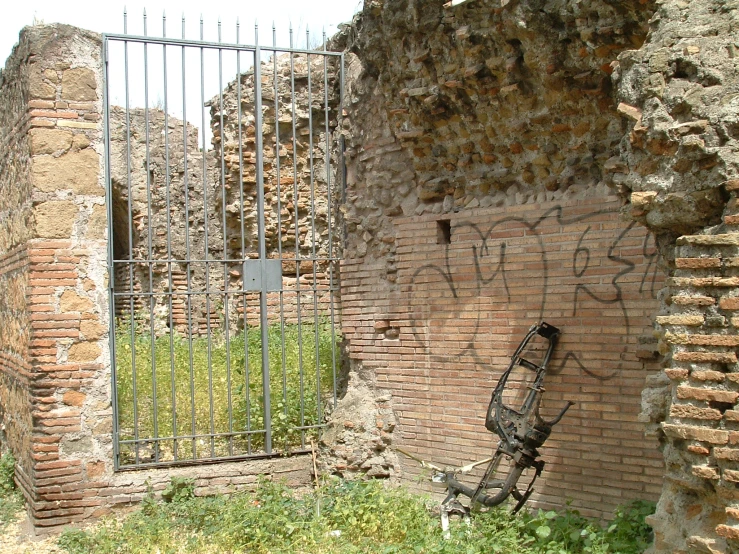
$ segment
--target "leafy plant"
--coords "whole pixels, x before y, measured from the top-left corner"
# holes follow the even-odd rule
[[[16,518],[18,512],[23,505],[23,497],[16,487],[14,477],[16,460],[10,451],[8,451],[0,457],[0,529],[4,528],[5,526]]]
[[[434,502],[378,481],[347,482],[336,479],[328,479],[318,490],[300,494],[283,484],[261,479],[256,493],[196,498],[188,492],[179,496],[174,492],[171,502],[152,502],[146,509],[132,514],[123,521],[109,520],[87,531],[64,531],[58,544],[71,553],[106,553],[193,552],[202,553],[245,552],[261,554],[295,553],[350,554],[509,554],[607,554],[640,552],[641,542],[628,536],[632,532],[643,538],[649,537],[644,519],[654,504],[639,502],[620,508],[610,527],[605,529],[596,521],[587,519],[574,510],[513,514],[503,507],[475,514],[471,527],[454,520],[449,540],[443,538]],[[172,480],[172,491],[190,491],[189,482]]]
[[[652,541],[652,530],[645,521],[646,517],[654,513],[656,506],[654,502],[641,500],[636,500],[624,506],[617,508],[615,512],[615,517],[608,528],[605,535],[607,541],[611,546],[613,552],[618,552],[622,554],[639,554],[645,550]]]
[[[169,484],[162,492],[162,498],[165,502],[176,503],[180,503],[194,498],[195,480],[190,478],[176,477],[172,477]]]
[[[185,337],[176,332],[156,335],[153,340],[149,328],[142,324],[122,320],[117,323],[116,344],[116,374],[119,429],[123,440],[139,439],[138,448],[131,443],[122,443],[121,454],[124,462],[183,459],[222,456],[259,451],[264,448],[265,404],[263,390],[261,335],[259,328],[249,328],[234,335],[215,330],[210,337]],[[334,369],[338,337],[328,321],[287,325],[273,324],[268,328],[269,360],[269,378],[273,449],[285,451],[301,446],[316,436],[316,426],[321,423],[326,404],[333,399]],[[186,439],[147,440],[177,435],[192,436]]]

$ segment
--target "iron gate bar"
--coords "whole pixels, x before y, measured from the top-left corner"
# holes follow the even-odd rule
[[[257,195],[259,251],[259,259],[262,266],[262,274],[266,274],[266,229],[264,209],[264,204],[263,143],[262,102],[261,62],[261,49],[259,45],[259,26],[255,25],[254,75],[255,117],[255,136]],[[268,291],[266,282],[263,278],[260,299],[260,322],[261,330],[263,399],[264,421],[266,430],[265,439],[265,449],[267,453],[272,453],[271,412],[271,402],[269,373],[270,369],[269,364],[268,310],[267,297]]]
[[[300,265],[301,259],[299,251],[299,217],[298,192],[296,120],[293,114],[292,123],[292,137],[294,197],[295,213],[295,235],[296,291],[297,320],[298,330],[298,355],[299,377],[300,405],[300,423],[302,427],[305,423],[304,416],[304,387],[301,314],[302,316],[301,299]],[[290,41],[291,91],[292,113],[296,114],[295,93],[295,76],[293,42],[293,30],[291,25],[289,31]],[[301,432],[301,447],[305,449],[305,434]]]
[[[221,178],[222,196],[223,250],[223,259],[224,257],[223,269],[224,289],[227,288],[225,284],[228,280],[228,265],[226,261],[227,255],[227,251],[226,247],[227,241],[226,200],[225,165],[225,148],[221,147]],[[225,326],[226,342],[227,405],[228,415],[229,432],[233,434],[233,420],[230,359],[230,335],[229,330],[230,326],[227,322]],[[223,103],[223,50],[218,49],[219,95],[220,129],[224,130]],[[228,310],[228,292],[225,290],[224,311],[224,320],[229,323]],[[222,27],[220,17],[218,23],[218,42],[221,43],[222,33]],[[233,435],[229,439],[229,453],[233,456]]]
[[[187,290],[191,291],[191,262],[189,194],[188,155],[188,148],[187,133],[183,131],[183,171],[185,210],[185,222],[186,266],[186,282]],[[195,382],[194,369],[194,359],[192,337],[192,311],[191,298],[186,296],[187,312],[188,336],[188,351],[190,386],[190,396],[191,418],[190,426],[192,435],[196,434]],[[183,125],[187,126],[186,93],[186,49],[183,45],[181,49],[182,65],[182,87]],[[193,458],[197,458],[197,443],[193,435],[191,447]],[[181,37],[185,39],[185,18],[183,13]]]
[[[166,14],[162,19],[162,38],[147,36],[147,16],[144,10],[144,36],[128,35],[127,15],[124,11],[124,34],[103,34],[106,168],[109,232],[109,297],[114,315],[116,297],[128,302],[130,331],[133,426],[133,439],[121,437],[120,404],[117,389],[119,373],[116,363],[116,315],[111,316],[111,336],[115,470],[126,469],[128,463],[121,463],[121,445],[133,446],[133,468],[200,463],[197,440],[210,437],[210,460],[262,457],[273,454],[271,414],[268,291],[277,290],[279,298],[283,414],[288,414],[285,314],[285,289],[281,279],[279,287],[268,287],[268,279],[262,279],[259,294],[259,317],[262,366],[263,422],[259,429],[252,429],[248,345],[248,299],[245,288],[228,288],[229,264],[248,259],[245,242],[244,187],[241,73],[240,53],[253,52],[255,146],[257,194],[258,261],[263,273],[267,262],[264,140],[261,65],[261,51],[272,52],[275,122],[275,155],[277,199],[278,262],[293,261],[295,265],[295,298],[298,340],[298,368],[300,387],[300,423],[289,428],[300,432],[300,446],[305,449],[307,430],[322,428],[322,402],[318,304],[318,277],[316,179],[311,56],[323,55],[325,158],[327,201],[328,256],[322,257],[329,275],[327,296],[330,310],[333,406],[336,402],[335,285],[333,243],[333,226],[328,78],[328,59],[336,58],[339,63],[340,87],[339,115],[343,106],[344,53],[327,51],[325,31],[323,52],[310,49],[310,32],[306,30],[306,49],[294,48],[292,25],[289,48],[278,48],[274,24],[272,47],[259,45],[258,29],[255,25],[255,46],[240,44],[238,20],[236,44],[222,43],[220,20],[218,24],[218,42],[204,42],[204,22],[200,19],[200,41],[185,39],[185,17],[182,18],[182,39],[166,37]],[[192,257],[190,217],[186,67],[187,47],[200,49],[201,121],[203,132],[206,128],[205,69],[205,49],[218,50],[218,116],[221,129],[220,159],[222,202],[223,255],[219,261],[210,256],[207,148],[204,131],[202,135],[203,211],[204,260]],[[124,51],[126,168],[127,256],[115,256],[113,192],[111,158],[109,42],[122,42]],[[147,257],[135,258],[132,162],[132,125],[130,100],[129,43],[142,44],[144,63],[144,109]],[[148,54],[148,44],[162,45],[164,141],[164,189],[166,216],[166,258],[154,257],[153,176],[151,153]],[[241,229],[241,260],[229,257],[226,188],[223,50],[236,54],[237,119],[239,146],[239,222]],[[170,150],[169,77],[167,45],[181,48],[183,177],[185,260],[173,255],[173,196]],[[297,162],[296,55],[305,55],[307,72],[309,167],[312,285],[305,288],[301,280],[301,266],[300,215]],[[277,53],[289,54],[292,116],[293,200],[295,220],[295,258],[283,257],[282,200],[279,111],[280,107]],[[229,303],[240,294],[243,301],[246,432],[234,429]],[[209,433],[199,433],[196,412],[193,330],[193,299],[204,295],[207,351]],[[137,361],[137,298],[148,299],[150,332],[152,437],[142,436]],[[224,300],[228,433],[215,428],[215,415],[212,312],[213,293]],[[189,379],[190,434],[180,434],[174,348],[174,297],[183,298],[187,314],[187,355]],[[156,349],[155,307],[157,298],[166,299],[169,359],[171,433],[161,436]],[[303,293],[312,293],[316,373],[316,425],[306,424],[303,337]],[[202,291],[192,290],[193,265],[203,263],[206,282]],[[175,289],[173,264],[185,264],[186,291]],[[154,266],[166,265],[166,290],[155,291]],[[223,263],[223,290],[213,290],[213,264]],[[128,273],[128,291],[117,291],[116,266]],[[149,290],[136,290],[140,263],[145,265]],[[247,436],[246,454],[234,455],[234,437]],[[264,453],[252,451],[252,436],[264,433]],[[191,460],[181,459],[179,449],[182,440],[191,440]],[[228,455],[216,454],[215,439],[228,439]],[[173,460],[162,459],[159,444],[171,442]],[[140,457],[143,444],[154,444],[152,461]]]
[[[240,235],[241,256],[242,260],[246,259],[245,236],[244,194],[243,173],[243,150],[242,117],[241,72],[241,61],[240,56],[242,51],[236,51],[237,61],[237,117],[239,152],[239,183],[240,205],[242,208],[240,211]],[[243,307],[244,329],[243,333],[244,339],[246,412],[247,422],[247,453],[251,453],[251,427],[250,392],[248,344],[248,317],[247,296],[244,290],[242,296]],[[240,24],[237,18],[236,29],[236,42],[240,43]]]
[[[279,115],[279,97],[277,73],[277,54],[273,55],[273,75],[275,122],[275,153],[276,173],[278,232],[278,259],[283,260],[282,243],[282,207],[280,179],[281,179],[280,154]],[[287,419],[288,414],[287,403],[287,378],[285,336],[284,301],[283,281],[281,278],[281,284],[279,294],[280,316],[281,354],[282,387],[283,399],[283,413]],[[272,31],[273,47],[277,47],[276,38],[276,29],[273,21]]]
[[[323,54],[325,52],[308,49],[277,47],[278,46],[250,45],[235,43],[212,42],[203,40],[182,39],[144,36],[110,33],[105,33],[104,37],[110,40],[125,42],[143,43],[152,44],[164,44],[168,45],[201,48],[209,47],[215,49],[242,51],[249,51],[254,52],[258,49],[271,52],[290,52],[294,54]],[[326,51],[325,54],[330,57],[343,58],[343,52]]]
[[[145,99],[145,123],[146,127],[145,132],[146,149],[147,215],[147,251],[149,259],[153,259],[152,225],[151,227],[152,209],[151,193],[150,152],[149,118],[148,101],[148,44],[144,43],[143,48],[144,57]],[[152,291],[154,282],[153,271],[153,266],[151,262],[147,264],[148,270],[149,286],[149,290]],[[151,352],[155,352],[155,330],[153,325],[150,325],[150,344]],[[156,358],[153,354],[151,357],[151,364],[152,382],[156,384]],[[154,298],[152,295],[149,299],[149,307],[150,321],[154,321]],[[144,12],[144,35],[148,34],[146,12]],[[138,465],[139,447],[138,442],[135,448],[135,455]],[[153,398],[153,409],[155,415],[157,410],[156,398]],[[158,421],[155,416],[155,435],[158,435]],[[153,397],[155,396],[156,387],[153,385]],[[137,404],[136,397],[133,404]]]
[[[128,44],[124,42],[124,58],[126,126],[126,132],[127,136],[126,145],[127,152],[126,169],[126,179],[128,194],[128,200],[127,204],[128,214],[128,222],[132,221],[131,186],[130,145],[130,123],[129,100],[128,57]],[[136,361],[134,349],[135,331],[135,324],[132,317],[131,328],[131,336],[132,360],[131,364],[132,372],[132,379],[133,395],[135,400],[137,394]],[[137,402],[134,400],[133,413],[134,432],[134,436],[138,442],[138,419]],[[129,258],[133,262],[133,235],[131,227],[129,223],[128,230]],[[128,264],[129,272],[129,288],[133,290],[134,281],[133,268],[133,263]],[[132,295],[129,300],[131,314],[134,310],[134,299]],[[127,15],[124,10],[124,31],[127,30]],[[135,452],[135,458],[138,464],[138,446]]]
[[[171,187],[169,135],[168,85],[167,72],[167,44],[162,44],[163,58],[163,84],[165,127],[165,174],[167,221],[166,237],[168,258],[172,258],[171,237]],[[173,314],[173,295],[172,262],[167,262],[167,269],[169,289],[170,294],[168,298],[169,314],[169,327],[170,373],[172,401],[172,435],[177,435],[176,401],[174,355]],[[174,459],[177,459],[177,441],[173,440],[173,451]],[[163,37],[166,37],[166,14],[163,18]],[[155,458],[158,462],[159,449],[155,449]],[[186,134],[186,122],[184,122],[183,134]]]
[[[108,273],[108,292],[110,323],[109,330],[109,347],[111,358],[111,404],[113,411],[112,429],[113,433],[113,462],[114,470],[119,470],[119,445],[118,411],[116,358],[115,323],[115,296],[114,292],[115,282],[113,267],[114,251],[113,252],[114,243],[112,234],[113,206],[111,179],[110,121],[109,96],[108,64],[109,62],[107,41],[103,39],[102,48],[103,70],[104,74],[103,93],[103,110],[105,114],[103,124],[105,152],[104,156],[105,162],[104,166],[105,184],[106,212],[108,223],[108,236],[107,253],[109,262]]]

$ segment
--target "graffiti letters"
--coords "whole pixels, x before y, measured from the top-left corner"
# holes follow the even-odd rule
[[[634,328],[633,319],[644,316],[641,310],[634,318],[631,313],[635,306],[644,307],[644,301],[656,298],[657,274],[657,252],[651,235],[634,223],[619,225],[612,209],[567,215],[565,207],[555,206],[535,219],[509,215],[486,225],[471,221],[460,221],[453,224],[451,244],[445,244],[443,263],[427,263],[415,269],[410,280],[411,325],[416,341],[430,355],[472,356],[480,365],[486,365],[478,353],[488,346],[482,342],[501,333],[489,333],[488,328],[507,324],[514,319],[519,325],[545,320],[578,334],[578,341],[564,341],[556,372],[570,365],[599,380],[609,380],[623,367],[628,340]],[[600,340],[621,341],[619,358],[597,364],[587,363]]]

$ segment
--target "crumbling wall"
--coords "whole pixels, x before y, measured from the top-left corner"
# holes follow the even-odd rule
[[[396,442],[424,457],[451,464],[485,457],[492,444],[482,425],[493,382],[528,325],[541,319],[563,328],[563,340],[549,388],[550,409],[568,397],[580,405],[552,436],[547,484],[536,501],[562,505],[569,499],[587,513],[604,515],[628,498],[656,498],[658,490],[651,481],[663,470],[655,439],[644,441],[639,417],[641,389],[647,374],[659,362],[649,316],[657,310],[663,274],[651,235],[618,217],[619,203],[611,187],[611,172],[620,165],[619,146],[627,128],[614,100],[611,75],[617,53],[643,44],[652,7],[648,3],[502,2],[469,1],[459,6],[399,1],[367,2],[363,12],[345,32],[348,59],[347,246],[342,271],[343,326],[353,370],[385,401],[370,408],[395,410],[393,428],[372,430],[383,443],[367,441],[361,455],[345,444],[361,442],[338,416],[330,429],[344,441],[328,448],[345,476],[364,471],[371,459],[384,473],[416,475],[415,463],[396,459],[383,445]],[[596,328],[605,346],[590,344]]]
[[[620,146],[621,163],[613,180],[629,198],[631,215],[656,232],[664,258],[670,261],[669,289],[657,320],[663,332],[662,351],[667,354],[666,370],[652,378],[644,394],[645,410],[651,432],[660,437],[666,464],[664,486],[656,514],[649,520],[655,530],[655,552],[733,552],[739,550],[739,532],[736,487],[738,476],[736,441],[737,363],[736,297],[737,293],[737,198],[739,170],[737,111],[739,95],[736,34],[739,23],[739,3],[709,1],[693,2],[668,1],[661,3],[651,21],[649,38],[641,49],[623,52],[614,73],[619,109],[630,124]]]
[[[31,346],[29,305],[26,297],[29,275],[27,243],[33,232],[31,195],[29,127],[28,105],[31,93],[43,86],[40,68],[28,62],[32,52],[30,41],[24,36],[0,73],[0,147],[3,153],[0,157],[0,290],[4,291],[0,297],[0,450],[12,449],[18,460],[18,480],[26,491],[29,487],[29,479],[33,464],[31,444],[33,429],[30,397],[31,373],[28,361]]]
[[[267,258],[282,260],[283,289],[290,292],[282,296],[281,311],[288,322],[296,322],[298,315],[313,319],[315,293],[317,310],[324,316],[331,312],[331,271],[336,271],[334,258],[338,258],[341,247],[341,231],[337,224],[341,180],[338,145],[334,140],[340,97],[338,58],[332,57],[284,54],[261,63],[262,170],[264,185],[264,228]],[[212,138],[220,184],[216,212],[224,221],[228,258],[258,258],[257,168],[254,69],[251,68],[226,86],[219,95],[210,100]],[[259,301],[253,294],[237,298],[239,303],[233,315],[243,318],[244,304],[254,306]],[[230,271],[229,286],[237,289],[243,286],[242,265]],[[274,307],[280,300],[274,293],[269,299]],[[251,313],[246,317],[258,322],[258,313]],[[273,318],[280,310],[271,310]]]
[[[344,37],[355,57],[349,59],[350,137],[347,202],[348,258],[342,266],[344,323],[355,377],[362,377],[397,415],[398,427],[384,442],[406,441],[428,451],[476,449],[478,438],[465,435],[476,412],[438,411],[480,378],[471,373],[461,379],[465,358],[478,350],[468,321],[493,316],[499,302],[511,304],[502,275],[511,260],[507,250],[490,251],[488,227],[476,219],[513,222],[520,215],[502,215],[513,206],[532,215],[595,197],[602,206],[613,192],[627,205],[624,214],[655,233],[650,258],[668,273],[667,287],[642,303],[655,310],[660,346],[649,335],[627,347],[624,356],[635,354],[647,362],[633,382],[646,382],[640,421],[646,424],[647,436],[660,441],[666,464],[666,481],[653,523],[658,552],[728,552],[737,550],[735,380],[737,344],[735,340],[737,143],[736,2],[670,0],[663,2],[546,2],[469,0],[456,7],[421,1],[369,1]],[[586,481],[613,461],[607,445],[614,432],[593,433],[593,421],[607,419],[603,413],[561,437],[566,450],[579,433],[598,437],[586,458],[591,466]],[[646,447],[634,415],[636,386],[624,388],[619,414],[631,413],[631,422],[619,431],[619,444],[639,456],[621,461],[634,468]],[[656,466],[617,485],[623,497],[655,494],[655,487],[634,488],[655,476]],[[419,306],[429,303],[425,327],[401,308],[423,277]],[[596,251],[585,237],[571,245],[576,279],[587,277],[576,268]],[[577,383],[587,395],[597,393],[588,376],[564,377],[562,394]],[[449,345],[448,332],[462,349],[459,360],[434,361]],[[538,310],[522,305],[508,311],[508,317],[538,318]],[[438,261],[432,223],[450,255]],[[479,291],[497,279],[499,288],[481,305]],[[418,360],[418,328],[428,357],[424,364]],[[658,366],[657,348],[667,369],[644,377],[645,371]],[[550,244],[551,232],[530,224],[529,228]],[[599,499],[578,495],[576,504],[592,507]],[[536,268],[536,261],[523,260],[514,271]],[[452,442],[438,438],[441,427],[456,438]],[[383,461],[395,474],[398,460]],[[418,425],[432,429],[418,438]],[[352,438],[345,424],[341,440]],[[608,493],[596,485],[590,495]],[[542,248],[533,240],[530,255]],[[497,244],[520,240],[515,234]],[[404,366],[403,356],[416,356]]]
[[[117,262],[115,266],[116,314],[126,320],[133,316],[147,326],[152,311],[158,330],[168,328],[170,315],[169,299],[161,296],[152,298],[152,305],[142,293],[169,291],[171,274],[173,295],[171,309],[172,325],[183,333],[191,324],[193,335],[206,334],[209,321],[212,328],[217,328],[222,324],[214,302],[209,306],[203,293],[207,290],[222,291],[224,284],[224,270],[217,263],[206,268],[205,259],[223,260],[223,227],[213,215],[217,210],[220,181],[214,153],[210,151],[203,152],[197,128],[157,109],[130,108],[112,107],[110,112],[111,174],[113,189],[114,255],[117,260],[184,260],[178,264]],[[190,289],[202,294],[186,295],[188,285]]]

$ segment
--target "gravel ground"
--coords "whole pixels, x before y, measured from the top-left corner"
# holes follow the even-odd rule
[[[46,537],[39,537],[34,535],[26,515],[24,511],[19,511],[15,522],[10,524],[4,529],[0,531],[0,554],[62,554],[64,551],[56,546],[57,535],[53,535]]]

